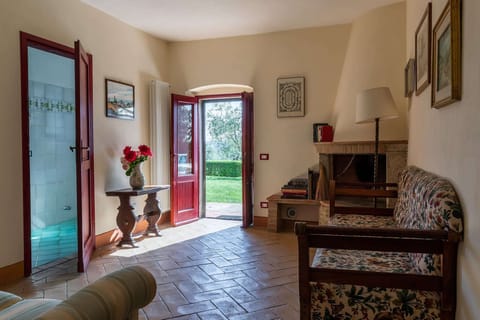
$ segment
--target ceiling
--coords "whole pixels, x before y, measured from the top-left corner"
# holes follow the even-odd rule
[[[349,23],[362,14],[374,8],[398,2],[404,0],[81,0],[84,2],[126,23],[164,40],[173,41],[184,41],[247,35],[313,27]]]

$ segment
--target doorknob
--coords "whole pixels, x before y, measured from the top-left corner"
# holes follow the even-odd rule
[[[69,146],[70,151],[73,152],[75,151],[73,150],[77,150],[77,147],[71,146]],[[81,150],[89,150],[89,147],[80,147]]]

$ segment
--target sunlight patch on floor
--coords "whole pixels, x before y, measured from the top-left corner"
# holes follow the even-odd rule
[[[200,220],[184,225],[176,227],[169,227],[161,228],[160,232],[161,236],[159,237],[146,237],[140,240],[136,241],[136,249],[126,245],[121,248],[117,247],[112,248],[113,250],[108,255],[122,257],[130,257],[148,252],[174,244],[227,229],[234,227],[241,228],[241,221],[210,219],[200,219]]]

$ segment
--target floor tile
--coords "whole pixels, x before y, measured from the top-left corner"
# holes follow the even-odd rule
[[[63,258],[60,264],[48,264],[39,267],[36,273],[30,277],[0,289],[7,290],[26,298],[36,298],[51,297],[62,299],[73,294],[88,284],[110,272],[132,265],[140,265],[146,267],[155,277],[157,284],[157,293],[153,301],[141,310],[138,319],[145,320],[181,319],[200,320],[230,319],[235,320],[271,320],[276,319],[295,320],[299,318],[296,239],[294,233],[274,233],[254,228],[245,229],[240,227],[240,222],[236,221],[209,219],[202,219],[196,222],[174,228],[161,225],[161,237],[146,237],[137,242],[138,248],[118,248],[114,246],[102,248],[96,251],[86,272],[82,274],[76,273],[76,260]]]

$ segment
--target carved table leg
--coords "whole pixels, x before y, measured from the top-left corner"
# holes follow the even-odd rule
[[[122,232],[123,236],[121,240],[117,246],[121,246],[125,244],[131,245],[131,246],[135,247],[135,242],[132,237],[132,232],[135,226],[137,219],[134,213],[133,208],[130,203],[130,196],[126,195],[120,195],[120,205],[118,208],[118,213],[116,221],[119,228]]]
[[[151,233],[155,234],[156,236],[160,236],[159,231],[157,225],[158,220],[159,220],[161,215],[161,211],[158,205],[158,201],[156,198],[156,192],[148,194],[146,201],[146,204],[144,208],[144,216],[148,223],[148,227],[144,234],[147,235]]]

